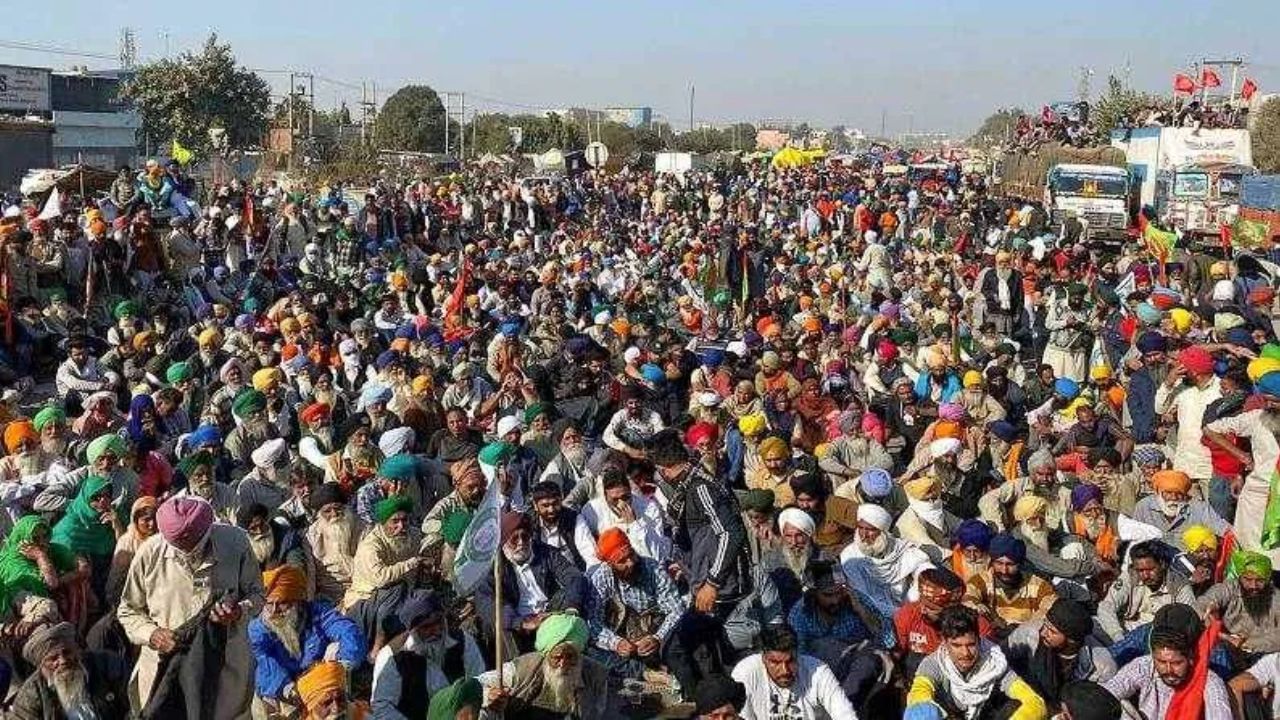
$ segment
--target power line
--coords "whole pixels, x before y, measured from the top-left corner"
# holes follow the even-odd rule
[[[0,48],[3,48],[60,55],[108,60],[119,60],[118,56],[106,53],[99,53],[70,49],[51,45],[5,40],[0,40]]]

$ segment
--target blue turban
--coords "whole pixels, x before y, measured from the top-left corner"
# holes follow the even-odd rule
[[[1155,332],[1146,332],[1139,336],[1135,344],[1140,353],[1144,354],[1156,352],[1163,352],[1167,349],[1167,344],[1163,335]]]
[[[1000,533],[991,539],[989,547],[989,554],[993,560],[1002,557],[1008,558],[1016,563],[1021,564],[1026,558],[1026,546],[1023,541],[1005,533]]]
[[[568,338],[565,343],[565,349],[570,356],[577,358],[584,356],[590,350],[592,343],[591,339],[585,336],[578,335]]]
[[[1256,352],[1258,348],[1252,337],[1250,330],[1243,326],[1237,326],[1227,331],[1223,338],[1225,342],[1242,347]]]
[[[1280,372],[1274,371],[1261,376],[1255,384],[1255,388],[1258,393],[1275,397],[1280,399]]]
[[[1017,438],[1017,428],[1012,424],[1004,420],[999,420],[989,424],[988,428],[992,434],[1006,442],[1011,443]]]
[[[1163,465],[1166,459],[1164,453],[1158,445],[1152,444],[1137,445],[1132,452],[1132,458],[1137,464],[1150,466],[1155,465]]]
[[[706,348],[701,352],[703,364],[709,367],[718,367],[723,363],[725,352],[718,348]]]
[[[411,454],[399,453],[386,458],[381,464],[378,470],[379,475],[392,480],[405,481],[415,479],[417,472],[417,461]]]
[[[220,445],[222,441],[221,433],[218,427],[214,425],[205,424],[196,428],[188,437],[187,442],[187,446],[193,448],[203,447],[211,445]]]
[[[1103,492],[1099,486],[1088,483],[1080,483],[1073,488],[1071,492],[1071,502],[1073,509],[1077,512],[1081,511],[1090,502],[1094,500],[1102,503],[1103,497]]]
[[[956,545],[961,548],[976,547],[985,552],[989,549],[995,533],[987,523],[977,519],[969,519],[962,522],[953,533],[953,539]]]
[[[1057,378],[1054,382],[1054,393],[1069,400],[1075,399],[1080,394],[1080,388],[1077,382],[1069,378]]]
[[[411,324],[407,324],[397,327],[394,335],[396,339],[413,339],[416,334],[416,328]]]
[[[375,360],[375,367],[379,370],[383,370],[393,364],[400,362],[401,358],[400,353],[394,350],[386,350],[378,355]]]
[[[509,338],[515,337],[519,333],[520,327],[520,323],[516,320],[508,320],[501,323],[500,328],[501,334]]]
[[[1161,319],[1161,312],[1150,303],[1144,302],[1137,306],[1136,311],[1139,320],[1145,325],[1158,325]]]
[[[641,367],[641,375],[647,381],[655,385],[660,385],[666,382],[666,376],[665,372],[659,365],[648,363]]]
[[[369,382],[362,388],[357,407],[357,411],[363,411],[375,403],[384,403],[390,400],[392,396],[392,389],[379,383]]]
[[[889,473],[881,468],[869,468],[863,472],[859,479],[859,486],[865,496],[872,498],[882,498],[888,496],[892,489],[893,481]]]

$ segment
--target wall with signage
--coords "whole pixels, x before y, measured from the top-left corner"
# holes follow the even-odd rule
[[[23,115],[32,113],[45,114],[51,111],[50,92],[50,78],[51,74],[49,69],[4,65],[0,65],[0,112]]]

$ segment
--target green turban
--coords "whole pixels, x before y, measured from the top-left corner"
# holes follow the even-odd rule
[[[201,450],[184,457],[178,464],[178,468],[184,475],[189,477],[196,468],[202,466],[212,466],[214,463],[214,456],[209,450]]]
[[[118,320],[128,317],[135,317],[139,315],[140,306],[136,302],[129,300],[125,300],[116,304],[113,309],[113,316]]]
[[[264,394],[257,390],[249,388],[242,391],[234,400],[232,406],[233,413],[237,416],[243,418],[252,413],[266,409],[267,399]]]
[[[488,466],[495,467],[509,461],[514,452],[514,448],[510,443],[502,442],[494,442],[487,445],[479,452],[478,459],[480,463]]]
[[[744,496],[742,504],[743,508],[747,510],[751,510],[764,513],[771,512],[775,503],[775,494],[773,490],[767,489],[753,489],[747,491]]]
[[[918,343],[918,334],[914,331],[906,328],[898,327],[889,331],[888,336],[891,342],[897,345],[909,344],[913,345]]]
[[[471,707],[477,714],[480,710],[483,698],[483,690],[479,681],[474,678],[459,679],[451,685],[438,691],[431,697],[427,714],[427,720],[456,720],[457,714],[466,707]]]
[[[383,524],[396,513],[401,512],[410,512],[412,509],[412,503],[410,499],[402,495],[392,495],[376,503],[374,507],[374,518],[378,524]]]
[[[112,433],[100,436],[91,442],[87,448],[87,458],[89,463],[93,463],[105,453],[109,452],[118,458],[124,456],[128,450],[126,442],[120,435]]]
[[[166,375],[167,382],[171,384],[177,384],[191,379],[194,375],[193,370],[188,362],[182,361],[170,365],[167,370]]]
[[[455,547],[459,545],[472,517],[472,513],[462,509],[456,509],[446,514],[441,523],[441,536],[446,543]]]
[[[584,650],[588,637],[588,630],[586,622],[579,616],[562,613],[558,613],[547,616],[539,626],[535,638],[535,650],[539,653],[544,655],[560,644],[566,642],[570,643],[580,652]]]
[[[1265,358],[1280,359],[1280,345],[1269,343],[1262,347],[1260,357]]]
[[[1270,581],[1272,573],[1272,562],[1268,556],[1259,552],[1240,550],[1232,554],[1229,564],[1229,576],[1237,578],[1246,573]]]
[[[60,408],[48,406],[37,412],[33,418],[32,423],[34,428],[37,432],[41,432],[47,426],[55,423],[60,424],[65,422],[67,418],[66,413]]]
[[[411,454],[400,453],[385,459],[379,467],[378,475],[392,480],[401,481],[413,480],[417,474],[417,461]]]
[[[528,424],[538,417],[547,414],[548,408],[546,404],[541,402],[534,402],[525,409],[524,416],[524,423]]]

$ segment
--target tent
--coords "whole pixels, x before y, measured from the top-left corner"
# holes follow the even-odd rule
[[[31,169],[21,181],[19,190],[23,196],[31,197],[45,195],[55,186],[65,192],[79,193],[82,185],[86,193],[91,193],[108,190],[116,177],[116,173],[91,166],[82,164],[66,166],[58,169]]]
[[[813,158],[809,156],[806,152],[790,147],[785,147],[777,152],[773,157],[772,162],[772,166],[779,169],[792,168],[807,166],[813,162]]]

